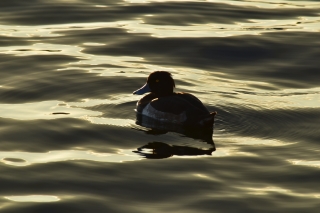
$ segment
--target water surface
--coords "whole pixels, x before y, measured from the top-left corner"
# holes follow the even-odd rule
[[[0,211],[8,213],[20,212],[205,212],[317,212],[320,208],[320,190],[319,186],[320,168],[319,154],[320,92],[320,17],[320,5],[318,1],[273,0],[268,2],[259,0],[241,1],[175,1],[63,0],[47,1],[43,0],[16,1],[0,1],[0,170]],[[131,93],[144,84],[148,75],[155,70],[170,71],[176,81],[176,91],[190,92],[198,97],[210,111],[218,111],[213,135],[202,137],[189,132],[173,131],[154,131],[148,126],[141,126],[136,123],[135,105],[141,96],[135,96]],[[163,155],[153,156],[150,147],[160,147],[167,152]]]

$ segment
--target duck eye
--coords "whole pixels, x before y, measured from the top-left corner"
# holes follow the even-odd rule
[[[159,81],[157,78],[156,80],[157,84]]]

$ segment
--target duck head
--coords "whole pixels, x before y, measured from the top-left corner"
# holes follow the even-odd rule
[[[133,92],[133,94],[141,95],[146,93],[149,92],[153,93],[158,97],[171,95],[173,94],[173,90],[175,86],[175,83],[170,73],[165,71],[155,71],[150,74],[145,85],[139,89]]]

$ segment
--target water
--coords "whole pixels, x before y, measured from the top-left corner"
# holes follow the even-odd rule
[[[250,1],[176,1],[62,0],[48,1],[44,0],[10,1],[2,0],[0,4],[0,93],[0,213],[25,212],[185,212],[318,212],[320,208],[320,189],[319,185],[320,169],[319,150],[320,96],[320,17],[320,5],[318,1],[273,0],[269,1],[254,0]],[[164,70],[172,73],[177,85],[176,91],[190,92],[198,97],[210,111],[217,111],[212,143],[185,132],[173,131],[154,131],[136,124],[135,103],[142,96],[133,96],[132,92],[142,86],[151,71]],[[150,146],[164,147],[170,153],[159,157],[164,159],[150,159]],[[176,152],[175,148],[184,150],[186,155]]]

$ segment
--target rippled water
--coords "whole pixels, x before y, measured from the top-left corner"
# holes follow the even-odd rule
[[[320,208],[320,162],[319,158],[320,126],[320,3],[315,0],[304,1],[288,0],[191,1],[115,0],[14,0],[1,0],[0,5],[0,171],[0,212],[140,212],[318,212]],[[218,111],[211,143],[189,132],[169,131],[154,131],[148,126],[136,125],[135,105],[140,96],[133,96],[132,92],[144,84],[149,73],[156,70],[165,70],[171,72],[176,80],[176,91],[190,92],[200,98],[210,111]],[[148,148],[162,146],[166,154],[154,157]]]

